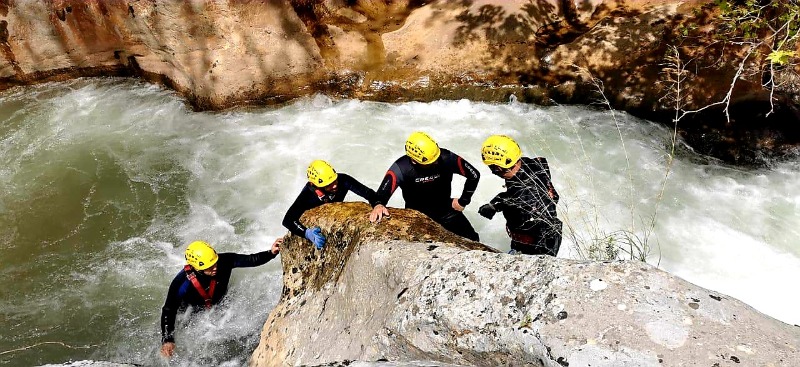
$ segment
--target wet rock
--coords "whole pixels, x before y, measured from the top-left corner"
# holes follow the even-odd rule
[[[315,365],[345,361],[373,361],[383,358],[393,362],[426,361],[456,365],[485,366],[510,365],[547,366],[670,366],[693,365],[712,356],[729,356],[733,348],[746,355],[748,365],[794,366],[790,361],[800,360],[800,330],[771,318],[728,296],[725,302],[707,302],[696,309],[686,306],[685,300],[699,299],[712,292],[640,262],[591,263],[543,256],[511,256],[451,234],[416,211],[391,209],[392,219],[373,226],[366,219],[371,207],[364,203],[327,204],[306,213],[304,219],[318,224],[332,237],[322,254],[305,259],[316,250],[307,242],[297,237],[287,238],[282,255],[286,291],[266,323],[252,361],[252,366]],[[608,286],[600,292],[586,286],[590,279],[602,279]],[[429,241],[438,247],[429,252]],[[286,270],[300,268],[296,274]]]
[[[679,0],[507,1],[391,1],[387,0],[323,1],[294,0],[274,1],[80,1],[61,0],[44,2],[26,1],[0,6],[4,26],[0,30],[0,88],[85,76],[136,76],[177,90],[196,109],[222,109],[237,105],[282,103],[297,97],[323,93],[338,97],[386,101],[461,99],[506,102],[512,97],[520,102],[590,104],[605,96],[612,107],[673,126],[676,102],[685,110],[695,110],[724,100],[731,91],[727,115],[722,104],[685,117],[677,128],[695,150],[736,163],[753,163],[772,155],[791,154],[800,141],[800,68],[778,68],[769,84],[762,80],[771,68],[765,51],[750,54],[744,74],[739,70],[747,44],[722,44],[715,36],[720,22],[714,0]],[[674,70],[667,57],[675,51],[684,63],[679,102],[675,100]],[[697,30],[690,35],[680,32],[687,29]]]

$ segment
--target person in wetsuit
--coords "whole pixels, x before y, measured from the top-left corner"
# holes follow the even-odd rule
[[[161,354],[166,357],[172,356],[175,348],[174,334],[176,313],[190,306],[197,311],[210,308],[219,302],[227,293],[231,273],[233,268],[260,266],[275,258],[279,252],[283,239],[279,238],[272,245],[270,250],[248,255],[233,253],[217,253],[209,244],[203,241],[194,241],[186,249],[185,256],[187,263],[171,282],[161,314],[162,345]]]
[[[300,218],[305,211],[332,202],[342,202],[349,191],[351,191],[367,200],[371,205],[375,206],[375,192],[352,177],[344,173],[338,174],[329,163],[322,160],[314,160],[307,169],[308,182],[303,188],[298,196],[285,215],[282,223],[291,233],[300,237],[304,237],[313,243],[317,249],[323,249],[326,239],[319,227],[308,228],[300,222]]]
[[[423,132],[414,132],[408,138],[405,145],[406,154],[395,161],[385,175],[377,191],[377,198],[370,216],[370,221],[374,223],[389,215],[385,205],[397,188],[401,188],[406,208],[418,210],[438,223],[451,232],[474,241],[479,241],[479,236],[463,213],[464,207],[469,204],[480,179],[480,174],[471,164],[456,154],[446,149],[440,148],[432,138]],[[454,173],[466,177],[466,182],[459,198],[451,198],[451,185]]]
[[[559,197],[553,185],[547,160],[542,157],[531,158],[522,156],[520,147],[512,138],[502,135],[492,135],[484,142],[482,148],[482,159],[494,174],[504,179],[506,191],[498,194],[488,203],[479,208],[479,214],[491,220],[496,212],[501,211],[506,219],[506,228],[511,240],[512,253],[517,252],[532,255],[543,254],[557,256],[561,241],[562,222],[557,218],[556,207]]]

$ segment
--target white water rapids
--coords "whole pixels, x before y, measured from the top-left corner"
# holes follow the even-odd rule
[[[525,155],[547,157],[561,200],[557,210],[566,227],[560,257],[580,257],[578,246],[622,229],[648,240],[649,262],[701,286],[738,298],[764,313],[790,324],[800,324],[800,294],[792,284],[800,277],[800,159],[774,163],[770,169],[739,169],[721,165],[679,146],[663,191],[672,131],[625,114],[571,106],[544,107],[517,103],[491,104],[462,101],[391,104],[351,100],[335,101],[320,95],[283,106],[204,113],[191,112],[172,92],[136,82],[113,79],[91,79],[18,88],[0,93],[0,274],[6,282],[0,289],[0,352],[33,346],[0,355],[0,364],[31,365],[89,358],[148,365],[167,364],[158,355],[160,310],[170,280],[182,268],[185,245],[198,238],[211,242],[220,251],[249,253],[266,250],[274,239],[287,233],[280,220],[304,184],[306,166],[314,159],[323,159],[375,189],[391,163],[402,154],[404,141],[411,132],[420,129],[479,168],[482,178],[466,214],[486,244],[506,251],[509,245],[501,215],[490,221],[477,215],[477,208],[501,190],[502,182],[480,162],[480,143],[491,134],[508,134],[519,142]],[[235,270],[229,294],[221,307],[195,318],[178,320],[176,365],[240,365],[246,362],[268,313],[280,296],[281,278],[278,260],[258,268]],[[389,206],[402,206],[401,194],[396,192]],[[454,193],[460,193],[463,178],[456,178]],[[362,200],[351,193],[347,200]]]

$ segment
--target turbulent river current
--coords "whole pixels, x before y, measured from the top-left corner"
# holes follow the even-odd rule
[[[480,160],[480,143],[491,134],[509,134],[519,142],[525,155],[547,157],[561,200],[557,207],[565,229],[560,258],[647,257],[647,261],[701,286],[736,297],[764,313],[790,324],[800,324],[800,293],[788,285],[800,278],[800,158],[773,163],[769,168],[749,169],[730,167],[697,154],[678,141],[673,151],[670,129],[621,113],[576,106],[545,107],[518,103],[487,104],[464,100],[396,104],[332,99],[319,95],[276,107],[244,108],[221,112],[193,112],[176,94],[158,87],[122,79],[85,79],[13,89],[0,93],[0,243],[0,365],[34,365],[88,359],[151,365],[167,365],[157,352],[160,345],[159,316],[169,282],[184,264],[183,251],[190,241],[203,238],[224,252],[251,253],[268,249],[273,240],[288,233],[280,221],[305,182],[305,169],[313,159],[323,159],[375,189],[391,163],[403,153],[405,137],[420,129],[479,168],[482,177],[472,203],[465,211],[484,243],[502,250],[510,249],[501,215],[490,221],[478,215],[476,210],[503,188]],[[178,316],[177,353],[171,365],[243,365],[257,344],[261,328],[282,289],[278,259],[262,267],[235,270],[229,294],[222,305],[197,317]],[[402,196],[396,193],[389,205],[402,208]],[[456,176],[453,192],[460,192],[464,179]],[[362,200],[351,193],[347,200]]]

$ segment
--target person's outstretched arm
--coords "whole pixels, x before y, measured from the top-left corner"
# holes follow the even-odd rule
[[[375,191],[360,182],[356,179],[351,176],[344,174],[340,174],[340,184],[346,189],[360,196],[369,202],[370,205],[374,207],[377,203],[377,196]]]
[[[501,192],[494,197],[490,202],[481,206],[478,211],[480,215],[485,217],[491,220],[497,212],[503,211],[506,207],[506,200],[507,192]]]
[[[276,257],[280,250],[280,246],[283,242],[283,238],[277,238],[269,250],[248,255],[242,254],[233,254],[233,268],[248,267],[254,267],[262,265],[268,262]]]
[[[385,216],[389,216],[388,210],[386,209],[385,205],[389,200],[396,189],[401,185],[403,178],[402,172],[398,164],[394,163],[386,173],[376,193],[372,211],[369,218],[371,222],[375,223],[380,221]]]
[[[305,239],[305,234],[307,227],[300,222],[300,218],[305,211],[311,208],[310,201],[312,199],[316,200],[316,198],[311,197],[311,193],[304,185],[303,189],[296,199],[287,211],[282,222],[283,226],[287,228],[291,233]]]
[[[176,276],[171,283],[167,293],[167,297],[163,306],[160,320],[162,335],[162,341],[161,354],[166,357],[171,357],[174,352],[175,345],[174,334],[176,315],[180,307],[185,290],[181,289],[186,279],[185,272],[181,271]]]
[[[450,156],[447,162],[448,166],[454,174],[455,173],[464,176],[466,179],[462,193],[457,202],[462,208],[468,205],[471,201],[471,199],[478,185],[480,178],[480,174],[477,169],[464,159],[458,155],[451,152]]]

